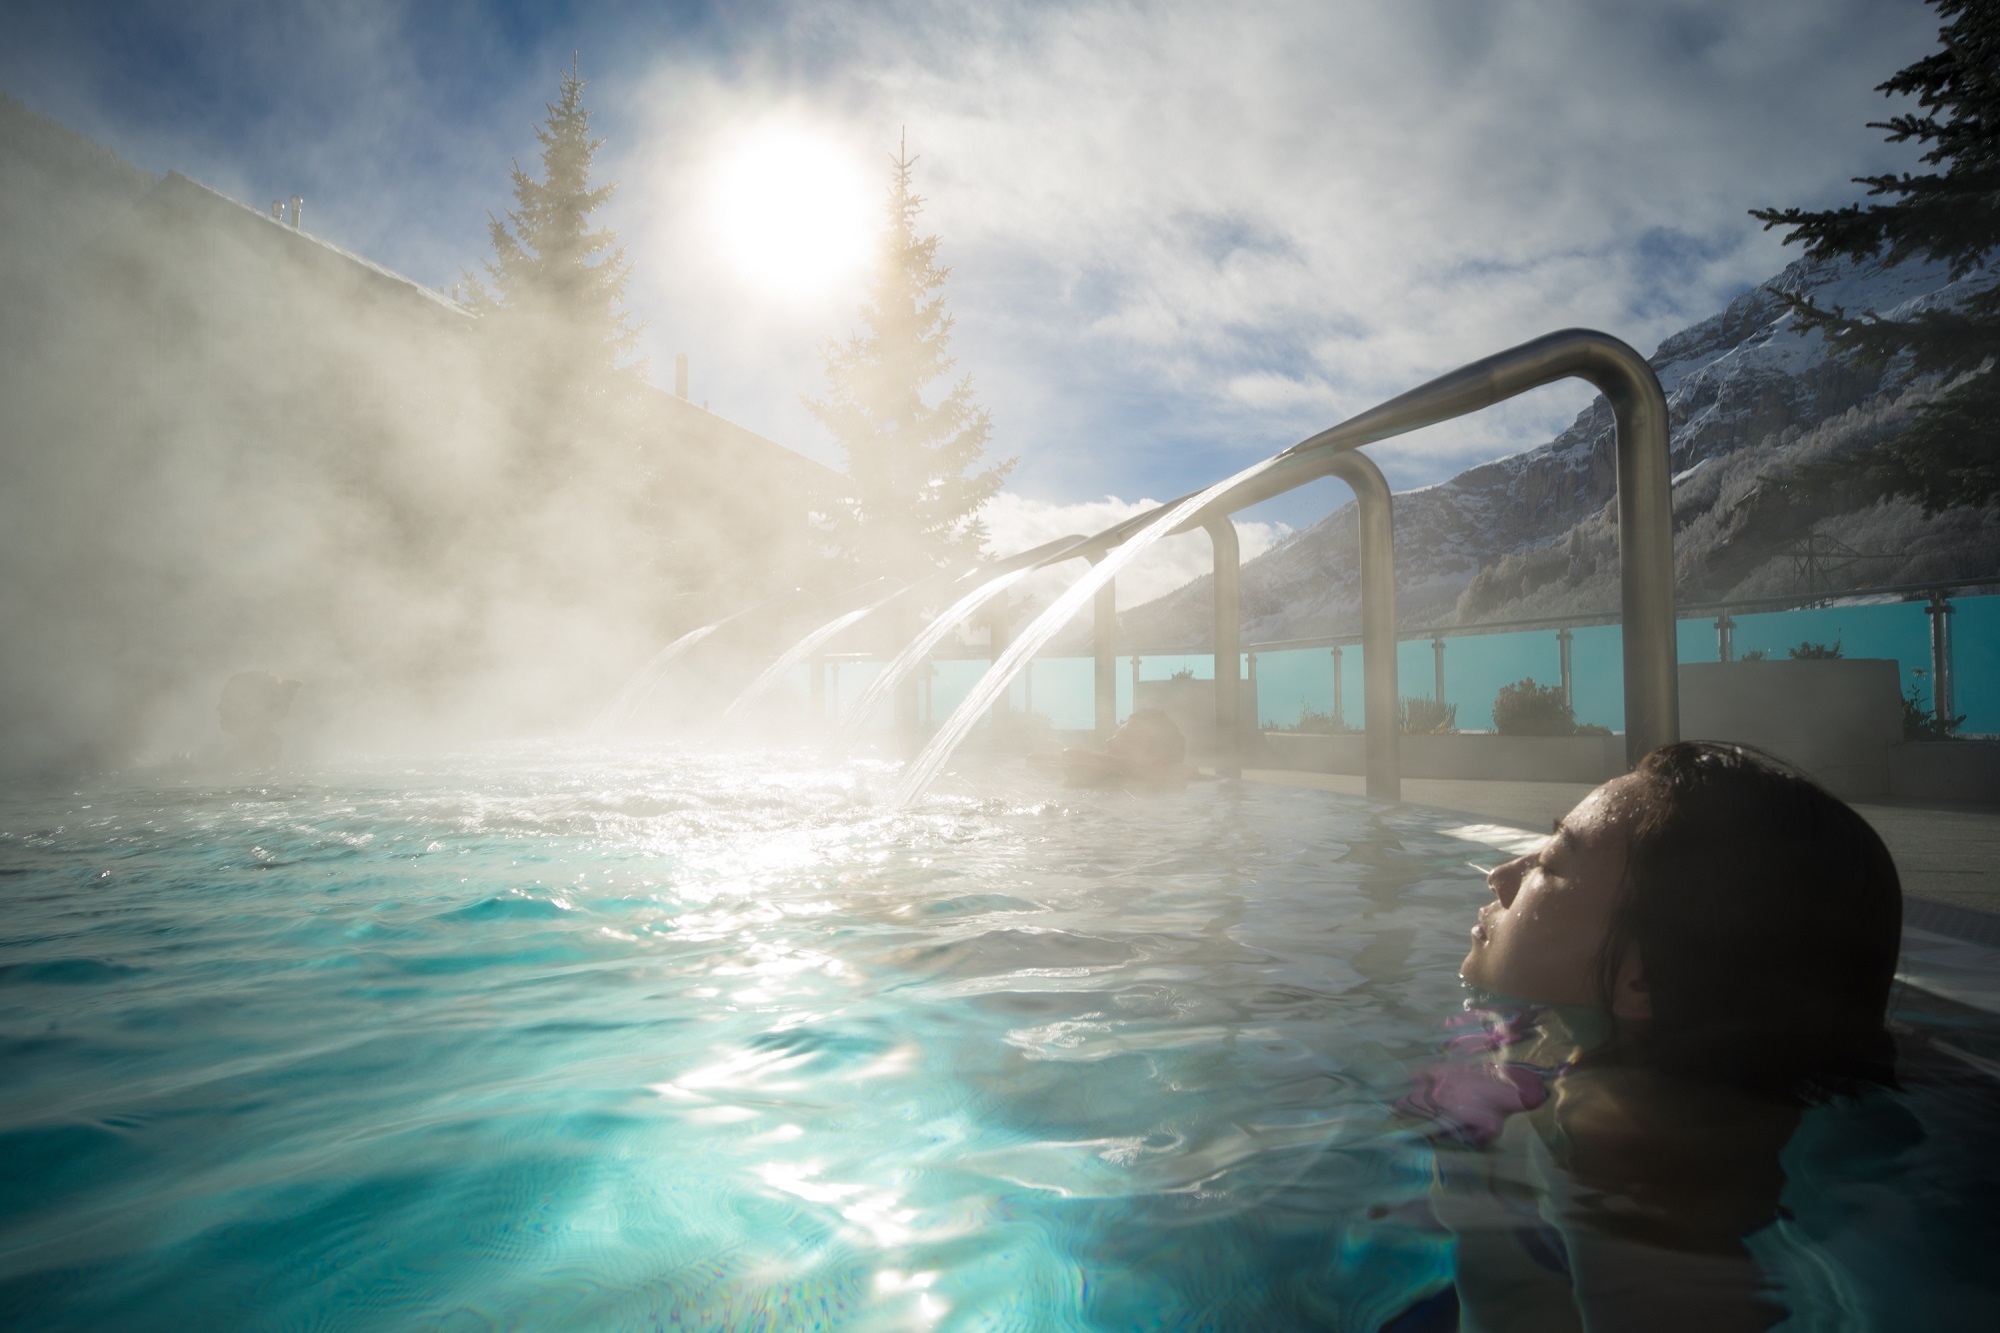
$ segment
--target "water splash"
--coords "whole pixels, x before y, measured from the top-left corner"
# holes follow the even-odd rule
[[[796,666],[842,631],[904,592],[907,585],[898,584],[892,591],[877,600],[842,615],[812,631],[765,669],[728,707],[720,717],[725,725],[739,720],[749,707],[763,698]]]
[[[1141,553],[1226,491],[1262,473],[1285,457],[1281,454],[1264,460],[1185,499],[1109,553],[1050,605],[994,662],[904,772],[893,801],[897,806],[907,805],[928,787],[945,761],[1023,667],[1067,624],[1098,591]]]
[[[1034,570],[1037,566],[1026,566],[1001,574],[981,584],[933,619],[869,684],[855,705],[844,715],[836,745],[837,750],[844,752],[855,744],[862,730],[896,685],[910,673],[954,626],[964,621],[989,600]]]
[[[595,737],[628,725],[638,710],[651,696],[672,663],[727,622],[717,621],[684,634],[661,649],[628,680],[590,723],[585,734]]]

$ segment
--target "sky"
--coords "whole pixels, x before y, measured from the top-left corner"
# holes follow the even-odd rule
[[[824,390],[820,349],[852,331],[892,154],[906,142],[948,279],[957,363],[994,416],[993,456],[1019,460],[989,522],[1008,549],[1195,489],[1454,366],[1560,327],[1595,326],[1646,351],[1795,258],[1747,209],[1854,201],[1853,175],[1917,165],[1865,124],[1895,110],[1873,86],[1935,45],[1936,14],[1917,0],[1330,0],[1319,3],[843,3],[478,3],[473,0],[323,0],[313,5],[100,0],[90,4],[3,1],[0,89],[157,173],[173,168],[254,205],[302,194],[307,228],[430,286],[447,287],[490,255],[486,222],[509,205],[509,162],[535,166],[534,128],[574,57],[604,146],[597,167],[619,190],[601,213],[634,265],[628,296],[654,379],[670,386],[677,352],[690,357],[692,398],[805,454],[839,462],[802,400]],[[1546,441],[1588,404],[1592,391],[1572,381],[1372,451],[1399,491]],[[1327,481],[1244,515],[1246,557],[1346,501]]]

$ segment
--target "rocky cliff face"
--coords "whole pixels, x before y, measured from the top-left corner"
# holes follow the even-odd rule
[[[1812,294],[1821,305],[1901,315],[1958,300],[1990,279],[1981,274],[1953,283],[1942,266],[1796,262],[1716,315],[1666,338],[1650,359],[1668,396],[1676,490],[1710,463],[1756,449],[1769,450],[1908,387],[1907,369],[1894,363],[1879,371],[1830,354],[1820,336],[1796,332],[1775,291]],[[1446,482],[1395,496],[1399,619],[1406,625],[1452,624],[1463,591],[1482,570],[1542,548],[1577,579],[1596,571],[1605,510],[1615,494],[1614,430],[1609,404],[1600,397],[1554,440],[1528,452],[1474,467]],[[1355,516],[1350,504],[1245,565],[1242,578],[1243,634],[1247,642],[1355,632],[1359,625]],[[1203,579],[1121,617],[1127,641],[1156,648],[1207,646],[1211,603],[1209,580]],[[1698,518],[1677,502],[1677,526]],[[1702,492],[1710,506],[1732,497]]]

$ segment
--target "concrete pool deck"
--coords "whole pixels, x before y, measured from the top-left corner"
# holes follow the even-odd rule
[[[2000,807],[1856,801],[1850,804],[1879,832],[1898,866],[1906,902],[1902,977],[1925,989],[1991,1013],[2000,1013]],[[1486,844],[1507,849],[1510,830],[1541,835],[1593,787],[1583,783],[1404,778],[1402,788],[1405,802],[1465,816],[1492,832],[1472,835]],[[1365,795],[1363,777],[1287,770],[1245,769],[1243,780]]]

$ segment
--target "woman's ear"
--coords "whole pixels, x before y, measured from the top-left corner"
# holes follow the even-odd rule
[[[1612,1012],[1616,1018],[1629,1021],[1644,1021],[1652,1019],[1653,1009],[1649,989],[1637,949],[1628,949],[1619,967],[1611,999]]]

